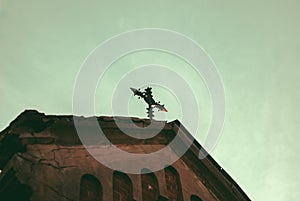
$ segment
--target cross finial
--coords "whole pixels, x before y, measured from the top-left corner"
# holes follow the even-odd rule
[[[160,102],[156,102],[153,98],[152,93],[152,89],[151,87],[147,87],[144,91],[145,92],[141,92],[140,90],[134,88],[130,88],[133,92],[135,96],[136,94],[139,98],[143,98],[144,100],[148,105],[147,111],[148,117],[152,120],[154,116],[153,111],[154,108],[158,108],[158,110],[165,112],[167,112],[166,107],[165,109],[164,105],[161,105]]]

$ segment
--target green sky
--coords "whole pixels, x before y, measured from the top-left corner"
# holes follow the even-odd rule
[[[0,83],[1,101],[0,130],[4,129],[20,112],[27,108],[34,108],[49,114],[72,114],[72,93],[77,74],[83,61],[92,50],[103,41],[117,34],[137,28],[160,28],[169,29],[186,35],[202,46],[215,62],[223,80],[226,96],[226,117],[222,137],[211,155],[233,178],[253,200],[299,201],[300,175],[299,171],[300,151],[298,130],[300,130],[299,118],[300,110],[298,105],[300,96],[298,86],[300,71],[299,43],[300,28],[299,17],[300,2],[295,0],[236,1],[232,0],[224,1],[202,1],[191,0],[187,1],[171,0],[149,1],[142,0],[134,1],[69,1],[64,0],[56,1],[29,0],[25,1],[7,0],[0,0]],[[104,79],[95,97],[109,102],[106,96],[101,96],[101,89],[109,91],[111,87],[116,85],[120,77],[134,66],[150,63],[160,63],[174,67],[185,79],[193,81],[193,74],[183,62],[166,54],[152,51],[129,55],[114,64]],[[200,90],[197,96],[200,100],[200,112],[204,116],[203,125],[196,137],[202,143],[205,138],[204,131],[209,118],[209,102],[204,88],[204,92]],[[164,93],[158,90],[156,95],[164,102],[170,111],[166,119],[180,118],[179,104],[170,93]],[[129,100],[130,115],[144,116],[144,107],[135,100]],[[98,115],[111,115],[111,111],[99,104],[96,108]],[[195,81],[189,83],[196,89],[202,88]]]

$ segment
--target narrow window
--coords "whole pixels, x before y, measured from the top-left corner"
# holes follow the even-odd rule
[[[202,199],[201,199],[197,196],[196,195],[192,195],[190,200],[193,201],[202,201]]]
[[[142,191],[143,201],[157,201],[159,197],[159,188],[157,179],[155,175],[155,174],[148,170],[148,171],[144,169],[143,168],[142,172],[149,172],[141,175],[142,189]]]
[[[179,175],[175,169],[173,167],[169,166],[166,168],[165,169],[165,176],[167,191],[169,201],[183,201],[182,191],[181,188],[181,184]]]
[[[102,196],[103,192],[102,191],[102,187],[98,179],[93,176],[89,174],[87,174],[82,176],[80,186],[80,201],[101,201],[103,200]]]
[[[121,172],[115,171],[113,175],[113,201],[132,201],[133,199],[133,194],[132,183],[129,177],[125,174]]]

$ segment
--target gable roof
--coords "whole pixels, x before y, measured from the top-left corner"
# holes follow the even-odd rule
[[[128,117],[113,117],[102,116],[98,117],[76,117],[78,121],[82,121],[88,131],[92,121],[97,121],[109,141],[114,144],[139,145],[168,145],[178,135],[182,143],[192,144],[181,158],[187,165],[198,177],[204,185],[212,191],[216,196],[222,200],[250,200],[247,196],[232,178],[217,163],[209,154],[202,160],[199,159],[199,154],[207,154],[199,152],[203,148],[193,137],[183,125],[177,120],[168,123],[160,121],[151,121],[148,119],[144,119]],[[66,146],[71,145],[82,145],[81,141],[77,134],[72,115],[66,116],[46,115],[35,110],[26,110],[11,122],[9,126],[0,133],[0,169],[3,169],[7,163],[16,152],[26,152],[26,145],[31,144],[54,144]],[[145,137],[152,136],[151,129],[145,129],[145,133],[137,127],[143,128],[151,124],[163,125],[161,131],[156,135],[147,139],[137,139],[123,133],[119,128],[128,129],[132,131],[141,132]],[[171,147],[176,154],[176,147]],[[133,126],[132,122],[137,126]],[[95,141],[91,138],[91,142]],[[117,119],[118,124],[115,123]],[[98,144],[102,142],[97,141]]]

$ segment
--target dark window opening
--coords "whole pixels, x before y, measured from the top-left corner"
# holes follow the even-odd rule
[[[173,167],[169,166],[165,168],[165,176],[167,191],[167,193],[169,201],[183,201],[183,199],[181,185],[179,174],[177,172]]]
[[[113,175],[113,201],[133,201],[133,192],[132,183],[130,179],[126,174],[121,172],[115,171]]]
[[[190,200],[193,201],[202,201],[202,199],[195,195],[192,195]]]
[[[144,171],[149,173],[143,174],[141,175],[142,189],[142,193],[143,201],[157,201],[159,197],[159,188],[157,179],[155,175],[155,174],[150,171]],[[142,172],[144,172],[143,169]]]
[[[102,187],[100,183],[97,178],[89,174],[85,174],[87,175],[82,176],[80,186],[80,201],[103,201],[102,195],[103,193]]]

